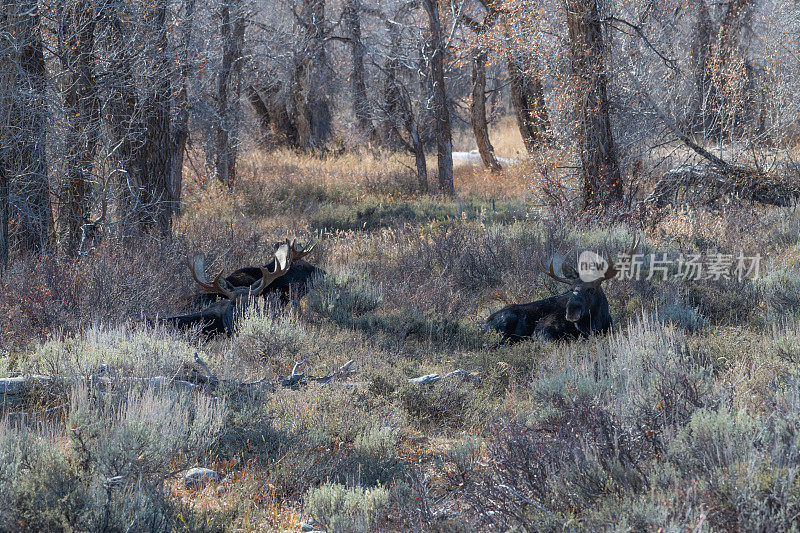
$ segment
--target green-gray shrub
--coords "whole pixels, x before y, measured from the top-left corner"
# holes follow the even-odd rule
[[[359,533],[376,531],[379,525],[387,514],[390,495],[389,491],[381,486],[365,489],[360,487],[348,488],[340,484],[332,484],[328,483],[309,491],[306,500],[306,510],[322,527],[327,533]]]
[[[337,275],[329,275],[319,280],[308,296],[309,305],[317,313],[338,323],[347,322],[351,319],[373,311],[379,307],[382,301],[382,295],[380,287],[366,278],[365,274],[354,271],[345,271]]]
[[[657,312],[658,319],[663,323],[670,323],[679,328],[689,332],[695,332],[699,331],[707,326],[709,322],[708,318],[702,315],[697,308],[683,304],[668,304],[661,307]]]

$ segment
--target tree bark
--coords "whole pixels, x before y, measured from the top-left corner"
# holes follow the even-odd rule
[[[222,62],[217,81],[217,112],[219,123],[216,132],[216,151],[214,159],[214,169],[217,180],[231,188],[235,182],[238,133],[238,105],[241,92],[241,74],[243,66],[243,47],[245,24],[240,0],[232,0],[222,3],[219,11],[222,48]]]
[[[100,115],[100,105],[94,70],[95,66],[94,44],[97,16],[88,0],[78,0],[70,5],[64,4],[61,32],[66,39],[61,55],[65,74],[64,85],[65,115],[67,123],[65,172],[68,177],[60,215],[64,231],[64,251],[69,257],[77,254],[81,237],[81,227],[89,213],[89,204],[91,189],[91,179],[98,142]]]
[[[169,162],[169,180],[167,190],[169,201],[165,215],[168,223],[166,228],[162,227],[162,231],[170,231],[172,217],[178,214],[180,209],[183,175],[183,163],[189,132],[188,128],[189,112],[187,83],[190,65],[189,55],[195,8],[195,0],[186,0],[183,27],[183,33],[180,53],[181,63],[177,72],[175,97],[174,102],[175,118],[172,126]]]
[[[718,56],[715,63],[716,72],[713,77],[716,81],[715,93],[723,136],[742,135],[752,112],[752,104],[750,90],[752,86],[752,68],[740,44],[742,31],[750,15],[750,0],[730,0],[720,26],[717,48]]]
[[[567,0],[567,20],[573,72],[577,88],[575,115],[578,121],[577,134],[581,163],[581,172],[584,185],[584,209],[606,208],[613,204],[621,202],[623,194],[622,182],[610,120],[610,106],[607,93],[607,82],[604,65],[606,49],[597,3],[593,0]]]
[[[544,98],[543,85],[538,73],[532,76],[526,73],[524,66],[515,58],[509,56],[508,67],[510,83],[509,88],[511,104],[514,109],[519,130],[528,153],[533,154],[552,139],[552,130]]]
[[[487,55],[485,51],[478,49],[473,53],[472,70],[472,86],[470,112],[471,123],[480,156],[486,168],[493,172],[501,170],[501,166],[496,158],[493,147],[490,141],[486,116],[486,65]]]
[[[5,168],[5,159],[0,155],[0,269],[4,269],[7,266],[9,258],[9,221],[10,217],[9,198],[9,185]]]
[[[361,0],[346,0],[343,12],[343,18],[350,40],[351,64],[351,89],[353,101],[353,112],[359,133],[366,137],[370,137],[374,133],[370,116],[365,79],[365,68],[364,64],[365,48],[362,40],[361,21],[360,17],[361,7]]]
[[[245,90],[246,96],[258,119],[261,132],[262,145],[266,148],[272,145],[285,145],[298,148],[297,131],[287,110],[285,101],[278,99],[279,87],[275,86],[264,87],[260,90],[251,84]],[[266,93],[266,97],[262,97],[262,93]]]
[[[698,7],[697,18],[692,45],[691,61],[695,84],[695,92],[692,98],[690,122],[692,131],[700,130],[705,135],[711,130],[714,121],[708,109],[709,102],[714,100],[714,95],[710,93],[713,89],[713,84],[710,76],[709,63],[712,52],[711,44],[713,29],[708,6],[705,0],[700,0]]]
[[[312,150],[322,145],[331,129],[331,116],[328,98],[318,90],[319,74],[326,62],[325,39],[325,0],[303,0],[300,13],[297,19],[304,29],[304,42],[295,57],[295,64],[292,82],[292,103],[291,107],[294,128],[297,132],[297,145],[304,150]]]
[[[310,86],[311,82],[311,65],[312,61],[309,56],[304,55],[296,59],[293,83],[292,105],[293,111],[293,120],[294,128],[297,132],[297,143],[299,148],[303,150],[313,150],[316,146],[316,142],[313,135],[312,116],[310,97],[311,90]]]
[[[417,176],[417,182],[419,191],[423,193],[428,192],[429,187],[427,173],[427,164],[424,143],[416,126],[413,113],[409,107],[405,115],[405,124],[411,143],[410,147],[415,157],[415,165]]]
[[[400,37],[393,27],[393,21],[386,19],[386,30],[389,40],[389,48],[384,67],[385,77],[383,82],[382,101],[381,137],[385,146],[391,149],[396,149],[402,145],[395,124],[395,120],[403,112],[402,105],[402,95],[400,91],[399,69]]]
[[[253,110],[257,118],[260,132],[260,144],[263,148],[267,148],[271,143],[273,137],[272,130],[272,118],[270,115],[269,109],[256,88],[250,83],[245,89],[245,95]]]
[[[444,69],[444,44],[442,40],[442,36],[438,5],[435,0],[423,0],[423,4],[429,20],[430,46],[432,53],[430,60],[433,89],[433,111],[435,124],[435,132],[437,147],[438,177],[439,191],[446,195],[454,195],[452,148],[452,136],[448,102],[446,93]]]

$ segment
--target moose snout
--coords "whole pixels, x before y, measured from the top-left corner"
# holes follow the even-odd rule
[[[579,321],[582,315],[582,307],[577,305],[568,305],[566,308],[566,319],[571,322],[575,322]]]

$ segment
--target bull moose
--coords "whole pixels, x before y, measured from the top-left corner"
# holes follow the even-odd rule
[[[315,247],[315,244],[300,250],[296,244],[296,239],[288,239],[278,242],[274,246],[276,251],[288,246],[288,251],[291,255],[291,262],[288,272],[271,283],[261,294],[264,297],[276,295],[283,306],[292,301],[297,302],[306,295],[313,280],[326,274],[324,270],[303,260]],[[244,267],[233,272],[223,280],[233,288],[250,287],[261,279],[263,270],[275,271],[276,267],[275,258],[264,267]],[[217,300],[219,292],[203,289],[201,302],[206,305]]]
[[[200,324],[203,333],[210,336],[222,333],[232,335],[236,329],[236,322],[250,299],[260,296],[269,286],[289,272],[293,257],[293,251],[288,242],[278,247],[275,253],[272,270],[260,266],[258,279],[249,284],[233,285],[223,278],[221,271],[210,283],[205,276],[205,267],[203,255],[199,255],[188,261],[187,264],[194,280],[201,287],[204,294],[217,296],[223,298],[196,313],[165,318],[163,322],[179,327],[189,327]]]
[[[562,275],[555,274],[552,259],[548,270],[545,274],[557,281],[571,286],[569,291],[530,303],[511,305],[493,313],[486,319],[485,327],[496,331],[502,335],[502,342],[514,342],[534,337],[547,342],[590,336],[607,332],[613,323],[607,298],[601,286],[603,282],[616,276],[619,272],[612,261],[608,260],[608,266],[603,274],[597,279],[590,281],[583,281],[576,270],[568,265],[563,266],[561,270]],[[637,246],[635,239],[628,256],[632,256]]]

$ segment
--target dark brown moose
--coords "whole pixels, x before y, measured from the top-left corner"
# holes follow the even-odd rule
[[[228,335],[235,333],[237,320],[243,312],[246,305],[251,299],[259,296],[273,283],[288,273],[293,259],[293,252],[288,243],[284,243],[276,249],[272,270],[261,266],[258,279],[250,284],[237,286],[230,283],[219,273],[212,282],[207,282],[203,255],[199,255],[188,261],[187,264],[194,280],[201,286],[204,294],[219,296],[222,299],[195,313],[167,318],[163,322],[184,328],[200,324],[204,334],[213,335],[224,333]]]
[[[287,274],[275,280],[260,294],[264,297],[277,296],[281,304],[285,305],[292,301],[296,303],[306,295],[313,281],[317,278],[325,275],[325,271],[303,260],[315,247],[315,245],[302,249],[297,248],[295,239],[278,242],[274,245],[275,250],[279,250],[283,246],[287,246],[291,255],[291,264]],[[263,268],[273,272],[276,268],[274,259],[263,267],[244,267],[233,272],[223,280],[233,287],[249,287],[261,279]],[[206,305],[216,300],[216,296],[203,290],[204,294],[201,302]]]
[[[562,266],[562,275],[555,274],[552,259],[546,275],[560,282],[572,286],[568,291],[545,299],[525,304],[510,305],[492,314],[487,318],[485,327],[496,331],[502,335],[502,342],[514,342],[534,337],[547,342],[584,337],[605,333],[610,329],[613,323],[607,298],[601,286],[603,282],[616,276],[620,272],[610,259],[604,274],[598,279],[589,282],[581,280],[577,271],[568,265]],[[628,256],[633,255],[637,245],[635,240]]]

